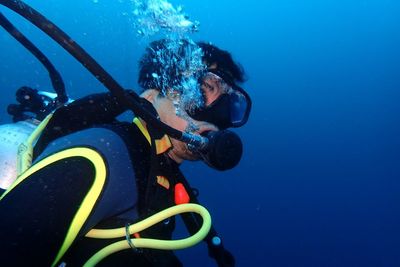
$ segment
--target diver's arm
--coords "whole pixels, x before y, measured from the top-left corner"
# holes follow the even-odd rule
[[[127,108],[119,103],[116,97],[108,93],[100,93],[98,94],[93,94],[76,100],[68,105],[58,108],[54,113],[46,128],[41,135],[36,145],[35,144],[34,157],[36,157],[46,147],[48,143],[58,138],[74,132],[78,131],[100,124],[107,124],[115,121],[117,116],[118,116],[127,110]],[[127,95],[132,91],[126,90]]]
[[[70,104],[60,108],[53,114],[52,123],[61,125],[74,131],[73,128],[86,128],[91,125],[102,123],[109,123],[115,120],[116,117],[127,110],[127,108],[120,104],[116,97],[108,93],[101,93],[97,94],[93,94],[74,101]],[[131,91],[127,90],[127,94]]]

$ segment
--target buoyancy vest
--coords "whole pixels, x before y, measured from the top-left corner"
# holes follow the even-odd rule
[[[139,199],[138,205],[131,208],[133,209],[138,208],[139,217],[138,221],[162,210],[174,205],[174,193],[173,189],[176,182],[174,174],[179,171],[179,166],[167,156],[163,153],[157,153],[157,147],[161,147],[161,151],[169,145],[164,142],[157,142],[159,145],[151,146],[146,137],[146,128],[139,129],[138,124],[122,123],[113,123],[100,126],[111,130],[119,135],[126,145],[129,151],[138,189]],[[132,266],[181,266],[180,262],[171,251],[167,251],[148,249],[141,249],[140,251],[126,250],[111,255],[100,262],[98,266],[129,266],[129,264],[135,264]],[[83,237],[72,246],[63,259],[69,266],[80,266],[88,260],[95,253],[102,248],[118,240],[118,239],[99,240]],[[170,240],[175,226],[175,219],[171,218],[163,222],[159,223],[148,229],[137,234],[136,237],[146,237]],[[100,229],[107,229],[120,227],[137,222],[122,214],[102,220],[95,228]],[[153,144],[157,143],[153,140]]]

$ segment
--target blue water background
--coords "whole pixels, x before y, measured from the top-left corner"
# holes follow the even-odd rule
[[[200,188],[200,199],[212,214],[215,226],[223,238],[226,247],[234,253],[238,266],[400,266],[400,69],[400,1],[391,0],[334,0],[316,1],[272,0],[268,1],[242,0],[197,1],[179,0],[171,3],[183,4],[187,13],[201,22],[200,32],[192,39],[211,41],[222,48],[229,50],[244,67],[248,77],[245,86],[253,99],[254,105],[249,124],[236,131],[241,135],[245,149],[241,164],[231,171],[217,172],[200,163],[182,165],[184,171],[194,187]],[[89,0],[71,1],[46,1],[32,0],[27,2],[42,12],[68,33],[91,54],[126,88],[137,88],[137,62],[148,40],[142,40],[137,37],[130,21],[128,2],[98,0],[97,4]],[[42,90],[50,89],[49,78],[42,66],[0,28],[0,123],[11,122],[5,111],[7,104],[13,102],[15,89],[23,85],[29,85]],[[74,98],[106,90],[83,67],[36,29],[1,6],[0,11],[5,14],[48,55],[63,76],[70,96]],[[216,266],[209,258],[204,244],[178,253],[186,266]],[[181,224],[176,236],[184,235]]]

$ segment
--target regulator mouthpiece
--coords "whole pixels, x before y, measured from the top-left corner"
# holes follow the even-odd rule
[[[199,152],[203,158],[204,161],[211,167],[218,170],[222,171],[231,169],[237,165],[240,161],[242,154],[242,144],[241,140],[239,136],[233,132],[228,130],[224,130],[220,131],[210,131],[202,134],[209,140],[207,146],[204,150],[200,150]]]

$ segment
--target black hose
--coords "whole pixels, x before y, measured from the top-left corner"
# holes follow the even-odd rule
[[[0,25],[37,58],[43,65],[47,70],[49,74],[54,90],[57,94],[57,102],[64,103],[68,101],[68,97],[66,93],[65,86],[61,76],[54,66],[44,54],[28,39],[16,28],[14,26],[0,11]]]
[[[109,74],[83,49],[71,38],[53,23],[38,12],[22,1],[18,0],[0,0],[0,4],[5,6],[22,16],[44,32],[60,45],[82,64],[90,72],[114,95],[118,98],[119,102],[123,104],[137,115],[150,124],[156,129],[165,133],[173,138],[181,140],[183,135],[183,133],[158,120],[156,117],[146,110],[142,108],[139,101],[140,97],[136,94],[132,95],[131,94],[127,95],[121,85]],[[193,140],[197,138],[187,138],[185,139]]]

